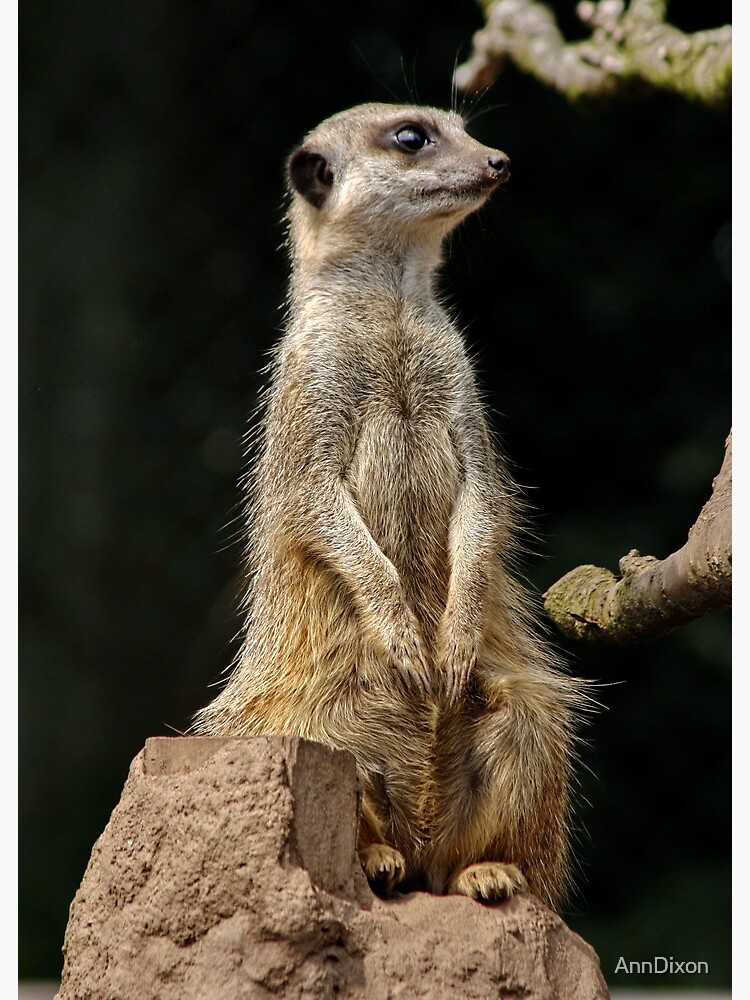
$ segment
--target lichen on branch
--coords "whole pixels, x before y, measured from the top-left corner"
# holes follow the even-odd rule
[[[641,555],[634,549],[620,561],[620,577],[607,569],[589,565],[579,566],[560,579],[544,595],[546,613],[563,634],[580,641],[616,644],[643,642],[667,634],[705,614],[728,609],[731,605],[732,556],[731,527],[732,453],[730,432],[721,469],[714,481],[712,495],[701,511],[682,548],[663,560]]]
[[[507,60],[574,100],[614,97],[648,88],[668,90],[703,103],[717,105],[727,104],[731,96],[731,25],[687,34],[665,21],[667,0],[632,0],[626,7],[625,0],[582,0],[575,9],[580,20],[592,30],[588,40],[568,43],[559,29],[554,14],[547,4],[536,0],[484,0],[486,26],[474,35],[471,58],[456,70],[457,89],[477,93],[493,81]]]

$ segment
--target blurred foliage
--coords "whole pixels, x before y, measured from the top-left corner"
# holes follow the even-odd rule
[[[237,517],[243,434],[257,398],[267,351],[278,336],[287,269],[282,243],[283,159],[303,134],[329,114],[367,99],[449,104],[452,72],[482,19],[471,0],[445,7],[385,0],[321,5],[135,0],[123,5],[66,0],[50,5],[31,0],[21,8],[21,240],[22,598],[20,858],[21,973],[38,977],[59,975],[66,914],[92,847],[118,799],[129,763],[148,737],[185,728],[232,657],[239,558]],[[491,206],[454,236],[444,285],[478,360],[499,435],[534,509],[529,578],[539,591],[581,561],[611,566],[632,547],[661,557],[681,545],[718,469],[729,424],[729,116],[660,95],[584,113],[509,68],[473,112],[473,134],[511,154],[514,179]],[[706,618],[664,641],[634,649],[566,649],[575,671],[600,680],[603,709],[588,728],[582,773],[581,894],[568,920],[597,947],[610,982],[636,977],[612,976],[619,955],[635,961],[662,955],[711,963],[701,986],[729,983],[729,619]],[[669,16],[688,31],[730,20],[729,4],[673,3]],[[558,0],[564,21],[572,4]]]

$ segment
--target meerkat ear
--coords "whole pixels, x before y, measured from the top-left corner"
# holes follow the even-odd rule
[[[303,146],[297,149],[289,158],[287,165],[288,177],[294,189],[316,208],[321,208],[327,198],[333,183],[334,177],[327,160],[322,154]]]

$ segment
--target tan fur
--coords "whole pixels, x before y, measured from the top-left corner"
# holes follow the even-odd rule
[[[308,197],[293,191],[289,225],[293,266],[287,329],[274,360],[259,455],[249,482],[247,623],[238,662],[223,692],[197,716],[196,731],[213,735],[287,733],[348,749],[356,756],[364,790],[359,852],[369,879],[388,893],[399,883],[495,899],[525,887],[555,906],[568,886],[569,787],[575,711],[586,701],[581,683],[563,674],[532,627],[529,598],[508,571],[518,515],[514,487],[493,444],[461,336],[435,294],[433,283],[445,234],[482,204],[505,175],[498,172],[503,155],[469,138],[458,115],[427,108],[368,105],[333,116],[308,136],[301,150],[322,166]],[[421,127],[430,144],[415,154],[399,148],[394,136],[404,124]]]

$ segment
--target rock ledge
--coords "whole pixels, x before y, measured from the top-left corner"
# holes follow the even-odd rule
[[[133,761],[121,800],[96,845],[72,907],[64,945],[65,965],[58,1000],[250,1000],[262,998],[374,1000],[525,997],[529,1000],[599,1000],[609,996],[594,950],[532,896],[522,895],[490,908],[465,898],[414,893],[389,902],[373,896],[356,859],[357,792],[353,757],[311,742],[290,738],[218,739],[192,738],[153,738]]]

